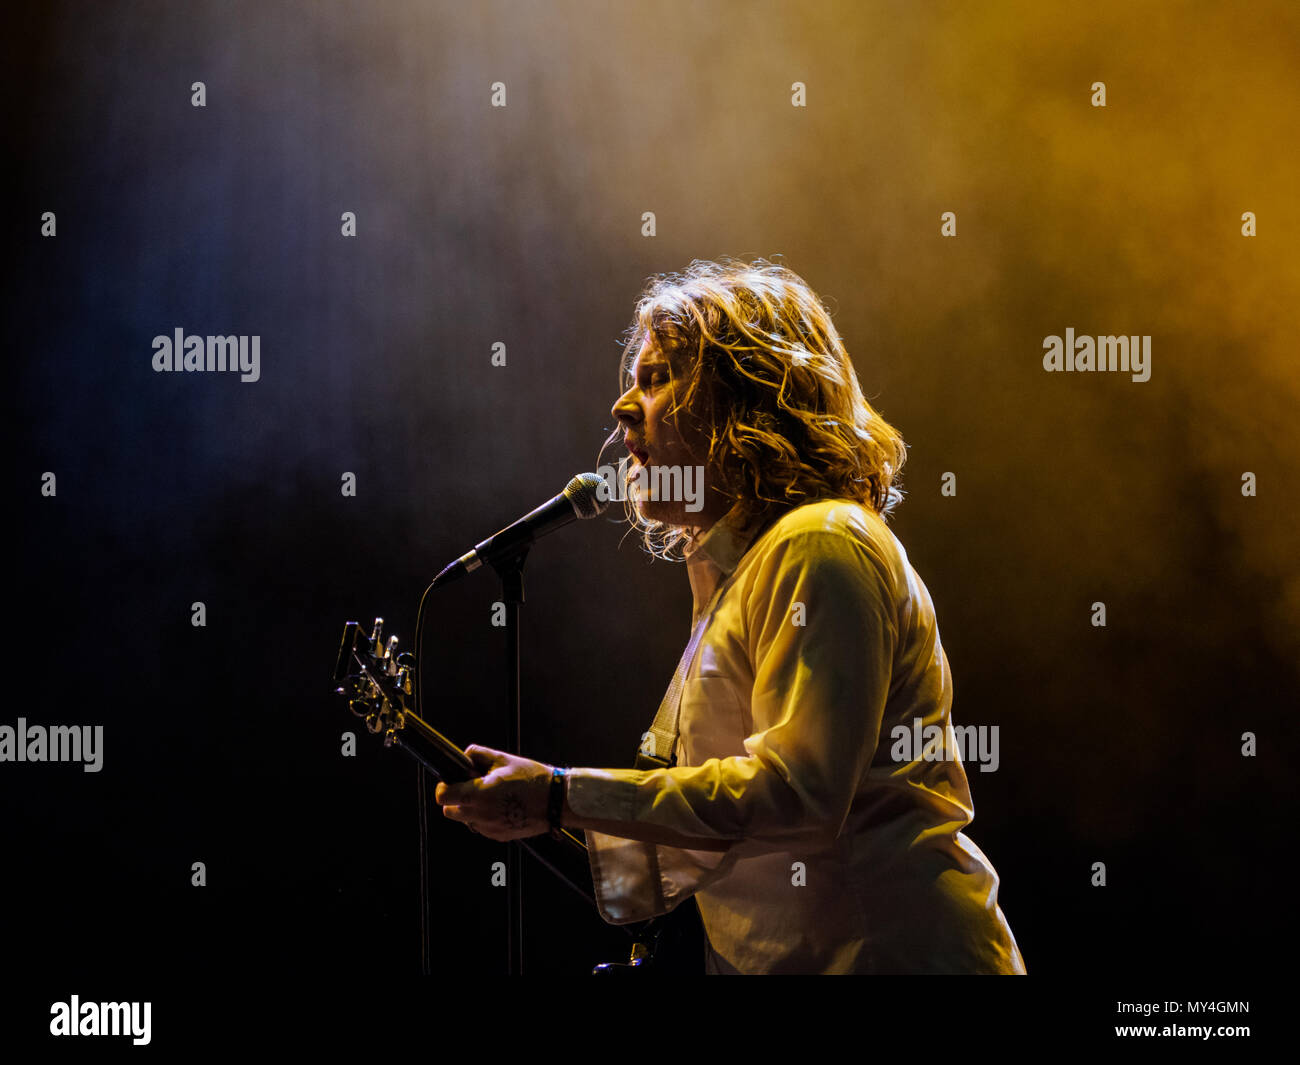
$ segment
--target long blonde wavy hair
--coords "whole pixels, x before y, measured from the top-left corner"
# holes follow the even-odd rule
[[[620,394],[630,387],[635,359],[648,336],[672,365],[670,418],[680,414],[708,440],[706,467],[710,484],[732,501],[742,526],[775,511],[826,498],[852,498],[886,518],[903,497],[898,478],[907,454],[902,435],[875,411],[863,394],[852,362],[823,302],[797,273],[763,258],[748,262],[728,257],[718,261],[693,261],[684,271],[653,276],[636,305],[633,321],[627,330],[620,372]],[[691,529],[643,519],[628,491],[626,512],[652,554],[669,559],[694,542]],[[622,437],[617,428],[606,445]]]

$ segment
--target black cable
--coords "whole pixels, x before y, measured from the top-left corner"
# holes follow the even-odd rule
[[[431,976],[431,945],[429,911],[428,840],[428,819],[427,772],[424,766],[417,763],[417,796],[419,808],[419,882],[422,972],[424,976]]]
[[[428,780],[426,768],[417,762],[417,796],[419,807],[419,857],[421,946],[422,972],[424,976],[431,976],[431,923],[429,889]],[[422,700],[423,691],[422,652],[423,625],[426,599],[433,586],[431,583],[421,597],[417,614],[415,645],[414,691],[418,716],[424,720]]]

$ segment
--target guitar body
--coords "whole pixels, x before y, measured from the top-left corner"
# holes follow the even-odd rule
[[[620,975],[646,972],[667,976],[696,976],[704,974],[707,939],[696,902],[692,897],[667,914],[653,919],[638,928],[629,961],[625,963],[607,963],[596,966],[593,975]]]

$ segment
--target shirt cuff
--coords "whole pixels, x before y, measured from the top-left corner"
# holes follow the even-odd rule
[[[636,770],[608,770],[576,768],[569,771],[566,796],[569,807],[577,817],[608,821],[637,821],[637,793],[645,778],[645,772]]]
[[[715,850],[699,851],[623,838],[603,832],[587,830],[585,834],[599,912],[607,922],[618,924],[642,921],[668,912],[703,887],[726,873],[737,855]],[[647,771],[575,769],[569,774],[567,799],[570,810],[579,817],[608,822],[638,822],[639,807],[646,802]]]

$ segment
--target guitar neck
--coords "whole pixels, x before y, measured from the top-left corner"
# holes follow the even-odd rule
[[[408,710],[403,712],[404,729],[390,732],[392,742],[404,748],[410,754],[447,783],[461,783],[479,776],[467,754],[414,713]]]

